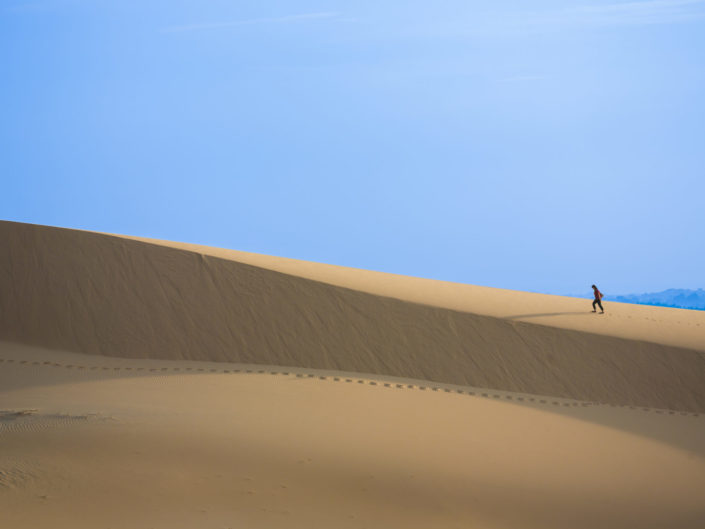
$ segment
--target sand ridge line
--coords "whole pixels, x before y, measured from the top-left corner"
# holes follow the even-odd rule
[[[33,360],[18,360],[10,358],[0,358],[0,364],[5,363],[26,366],[49,367],[87,371],[100,371],[117,372],[121,371],[138,372],[145,375],[154,374],[158,375],[167,374],[253,374],[262,375],[267,374],[275,376],[281,375],[302,379],[315,379],[332,382],[355,383],[370,386],[378,386],[382,388],[440,392],[474,397],[569,408],[580,407],[601,406],[661,414],[701,417],[701,413],[655,408],[624,404],[618,404],[570,399],[546,396],[512,393],[483,388],[471,388],[437,384],[430,382],[426,384],[401,383],[368,376],[339,376],[308,372],[301,372],[299,368],[294,369],[236,368],[176,367],[118,366],[82,365],[80,364]]]
[[[513,314],[506,305],[499,311],[494,310],[486,311],[485,295],[506,297],[506,295],[520,294],[534,299],[571,301],[571,306],[562,309],[588,307],[592,299],[520,291],[408,276],[393,273],[353,268],[344,266],[306,261],[284,257],[267,255],[190,243],[162,240],[144,237],[86,230],[74,230],[160,247],[175,249],[197,255],[202,261],[212,258],[246,265],[275,272],[292,278],[305,279],[316,283],[358,291],[420,305],[479,314],[503,320],[520,320],[546,316],[587,315],[594,312],[587,308],[576,311]],[[663,318],[663,313],[657,318],[650,314],[639,314],[643,310],[648,310],[658,306],[628,303],[609,300],[605,302],[620,307],[618,312],[607,310],[603,316],[641,321],[700,327],[702,322],[690,322],[672,318]],[[464,301],[460,301],[453,295],[449,296],[446,288],[465,289]],[[635,316],[621,313],[621,306],[640,307]],[[657,307],[679,311],[681,316],[701,311],[674,307]],[[403,281],[413,281],[413,288],[398,288]],[[478,304],[472,304],[467,300],[480,297],[484,301]],[[434,287],[435,294],[428,299],[429,287]],[[555,327],[549,323],[545,322],[539,325]]]

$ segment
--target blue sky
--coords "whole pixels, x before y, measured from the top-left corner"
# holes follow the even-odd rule
[[[461,1],[322,1],[124,0],[4,0],[0,6],[1,172],[0,219],[178,240],[349,266],[505,288],[554,293],[580,293],[596,282],[608,294],[705,287],[705,0],[485,2]]]

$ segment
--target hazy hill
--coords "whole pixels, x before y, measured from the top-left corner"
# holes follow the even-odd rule
[[[632,294],[613,296],[606,296],[606,299],[619,302],[650,305],[671,307],[700,310],[705,310],[705,289],[699,289],[695,290],[687,289],[668,289],[662,292],[652,293]]]

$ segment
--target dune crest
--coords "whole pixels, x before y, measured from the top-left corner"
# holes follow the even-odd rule
[[[700,412],[705,410],[705,313],[610,303],[614,316],[587,315],[586,301],[409,278],[189,245],[0,221],[0,238],[3,245],[0,308],[0,339],[74,352],[131,358],[216,361],[336,370],[394,376],[591,401]]]

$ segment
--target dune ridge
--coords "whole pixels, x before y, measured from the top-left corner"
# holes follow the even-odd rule
[[[526,312],[538,295],[457,285],[455,291],[478,293],[477,306],[453,297],[454,286],[391,276],[353,270],[243,254],[186,245],[11,222],[0,222],[0,237],[3,243],[0,312],[0,339],[73,352],[130,358],[213,361],[323,369],[384,375],[599,402],[698,412],[705,412],[705,314],[661,308],[621,305],[601,331],[599,320],[585,320],[585,301],[545,295],[536,306],[545,307],[547,297],[560,308],[559,317],[551,319],[555,309]],[[490,302],[494,295],[509,302],[504,308]],[[627,320],[649,319],[644,329]],[[450,292],[444,300],[432,295],[436,291]],[[661,320],[669,332],[657,332]],[[518,310],[507,315],[507,306]]]
[[[193,244],[158,240],[132,236],[116,235],[121,237],[167,247],[187,250],[208,256],[217,257],[353,290],[439,308],[572,330],[577,330],[632,340],[644,341],[705,352],[705,332],[697,327],[705,327],[702,315],[691,310],[678,309],[654,312],[650,306],[609,302],[608,318],[593,318],[585,309],[590,307],[591,300],[449,282],[298,260]],[[587,283],[586,290],[592,292]]]

